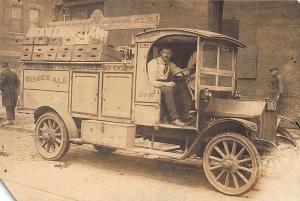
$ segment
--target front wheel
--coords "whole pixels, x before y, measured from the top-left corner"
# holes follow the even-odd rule
[[[38,152],[44,159],[49,160],[59,160],[69,151],[70,144],[66,127],[64,122],[58,114],[53,112],[49,112],[40,116],[37,121],[35,131],[35,145]]]
[[[216,136],[208,143],[205,149],[203,157],[203,167],[207,178],[211,185],[215,187],[219,191],[225,194],[238,196],[248,192],[254,187],[257,182],[261,172],[260,162],[260,158],[257,150],[253,143],[247,138],[239,134],[235,133],[224,133]]]

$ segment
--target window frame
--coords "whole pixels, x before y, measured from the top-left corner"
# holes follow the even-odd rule
[[[205,75],[215,75],[216,77],[215,84],[214,86],[204,85],[200,83],[201,89],[203,89],[207,88],[211,90],[220,91],[232,91],[233,93],[235,86],[235,68],[236,52],[234,48],[234,47],[229,46],[225,46],[225,45],[212,42],[205,41],[202,48],[202,58],[200,62],[200,74]],[[214,45],[218,47],[217,54],[217,64],[216,68],[203,67],[204,55],[204,46],[207,44]],[[231,70],[228,70],[220,69],[220,61],[221,49],[222,47],[230,49],[232,53],[231,60]],[[232,81],[231,87],[229,87],[219,86],[219,76],[231,77]]]
[[[36,8],[30,8],[29,11],[29,29],[33,28],[37,28],[40,27],[40,20],[41,14],[41,10]],[[32,21],[31,18],[31,11],[33,10],[38,12],[38,21],[36,22]],[[36,24],[37,25],[33,27],[31,26],[32,24]]]
[[[10,19],[12,27],[11,25],[11,29],[10,27],[11,32],[16,33],[23,33],[24,29],[23,21],[24,17],[24,11],[22,6],[14,5],[11,7]],[[12,15],[14,14],[14,9],[19,9],[20,13],[20,19],[14,17],[16,16]],[[19,26],[16,28],[14,23],[16,22],[19,23]]]

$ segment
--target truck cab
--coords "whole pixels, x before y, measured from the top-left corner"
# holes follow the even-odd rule
[[[245,47],[242,43],[232,38],[219,34],[206,31],[187,29],[159,29],[135,35],[134,40],[136,44],[137,51],[136,80],[135,107],[135,118],[137,123],[141,125],[158,125],[162,123],[160,118],[163,112],[161,105],[159,89],[153,87],[149,82],[147,71],[147,64],[150,60],[158,57],[157,49],[160,45],[167,44],[172,45],[173,55],[171,59],[176,65],[182,68],[182,72],[191,71],[189,74],[184,76],[183,81],[187,86],[190,96],[186,98],[193,104],[191,108],[195,110],[194,117],[194,121],[190,123],[190,127],[198,131],[201,117],[203,115],[204,107],[200,112],[200,107],[203,106],[201,99],[205,98],[205,93],[208,95],[213,93],[214,98],[227,98],[232,97],[235,89],[235,79],[236,57],[237,51],[239,47]],[[176,75],[172,77],[176,80]],[[142,118],[142,116],[147,117],[147,119]],[[182,103],[183,105],[189,103]]]

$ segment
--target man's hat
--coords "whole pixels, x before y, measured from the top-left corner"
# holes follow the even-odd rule
[[[278,68],[274,67],[269,69],[270,72],[274,71],[278,71]]]
[[[8,62],[3,62],[2,64],[2,68],[6,68],[10,66],[9,65]]]

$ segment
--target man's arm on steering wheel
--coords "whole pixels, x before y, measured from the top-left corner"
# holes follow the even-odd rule
[[[176,74],[176,75],[178,77],[183,77],[182,73],[186,76],[190,74],[190,70],[186,70],[181,73],[178,74],[177,75],[176,73],[183,70],[183,69],[187,69],[185,68],[181,68],[176,65],[177,64],[172,63],[172,65],[170,67],[170,71],[171,75],[172,75]]]

